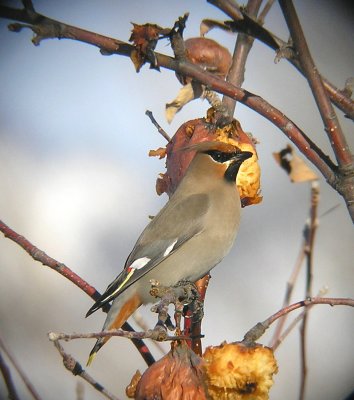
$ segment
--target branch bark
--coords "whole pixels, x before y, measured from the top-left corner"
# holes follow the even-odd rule
[[[354,185],[352,181],[354,177],[353,170],[339,171],[333,162],[312,142],[310,138],[279,110],[260,97],[245,90],[230,84],[205,71],[201,68],[184,60],[177,60],[162,54],[155,53],[159,66],[175,71],[182,75],[191,77],[215,91],[241,102],[267,119],[281,130],[320,171],[330,185],[344,197],[352,218],[354,221]],[[64,38],[81,41],[98,47],[104,54],[116,54],[130,56],[135,47],[119,40],[110,38],[53,20],[42,15],[24,10],[18,10],[0,6],[0,16],[28,22],[33,25],[25,26],[33,29],[37,36],[33,40],[36,45],[45,38]],[[24,27],[20,24],[13,24],[9,26],[18,31]]]
[[[294,6],[292,0],[279,0],[280,5],[286,20],[291,36],[299,62],[311,88],[325,127],[325,130],[328,136],[337,160],[340,167],[345,167],[352,163],[352,156],[336,115],[325,90],[321,77],[313,60],[308,46],[298,17]]]
[[[292,304],[288,306],[281,309],[262,322],[258,323],[247,332],[244,337],[243,341],[247,343],[252,343],[258,340],[272,324],[280,318],[295,310],[300,308],[305,307],[322,304],[326,304],[332,306],[337,306],[342,305],[347,306],[354,307],[354,299],[350,298],[333,298],[317,297],[313,297]]]
[[[6,355],[14,367],[20,377],[24,383],[27,389],[33,398],[33,399],[37,400],[41,400],[40,396],[26,375],[22,369],[13,355],[6,346],[1,337],[0,338],[0,348]],[[10,382],[8,380],[7,383],[9,386]],[[13,400],[16,400],[16,398],[17,397],[13,397]],[[10,393],[10,387],[8,386],[9,388],[9,395]],[[11,393],[14,395],[15,396],[15,393]]]
[[[230,17],[234,21],[225,21],[225,27],[234,31],[241,32],[253,37],[265,44],[277,52],[282,49],[289,47],[287,43],[266,29],[262,27],[260,23],[249,18],[247,18],[247,15],[234,4],[227,0],[207,0],[213,4]],[[346,91],[339,89],[326,79],[325,77],[321,76],[325,88],[332,102],[350,119],[354,120],[354,103]],[[298,60],[296,57],[288,57],[286,58],[301,74],[305,75]]]
[[[18,234],[3,222],[0,219],[0,231],[8,238],[19,245],[21,247],[35,260],[40,262],[44,265],[49,267],[65,277],[90,296],[93,300],[97,300],[100,296],[100,294],[94,287],[89,284],[64,264],[59,262],[46,254],[46,253],[36,247],[24,237]],[[148,365],[152,365],[155,361],[145,343],[137,339],[133,339],[132,341],[147,364]],[[134,331],[132,327],[127,322],[121,327],[127,331]],[[109,307],[102,307],[103,311],[105,312],[109,311]]]
[[[241,87],[244,81],[245,66],[247,61],[248,55],[252,47],[254,40],[251,36],[241,33],[239,33],[236,42],[231,67],[227,76],[226,81],[236,86]],[[251,17],[256,18],[261,4],[262,0],[249,0],[247,4],[246,9],[247,14]],[[229,117],[230,123],[232,119],[235,111],[236,101],[230,97],[224,96],[222,102],[223,106],[227,109]]]

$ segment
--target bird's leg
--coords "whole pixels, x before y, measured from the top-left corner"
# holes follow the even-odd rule
[[[198,322],[201,317],[202,319],[203,311],[202,302],[199,301],[199,295],[196,287],[193,282],[185,281],[181,281],[171,287],[167,287],[154,280],[151,281],[152,287],[149,293],[153,296],[161,299],[157,304],[152,307],[151,311],[158,313],[158,321],[154,329],[160,332],[162,328],[167,332],[167,329],[172,330],[176,329],[176,334],[177,336],[181,335],[181,319],[185,306],[190,306],[193,311],[192,316],[196,316]],[[168,308],[170,304],[175,304],[175,313],[174,315],[176,323],[176,327],[173,326],[171,319],[168,313]]]

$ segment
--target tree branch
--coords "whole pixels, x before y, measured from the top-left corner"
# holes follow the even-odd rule
[[[24,383],[27,389],[33,398],[33,399],[37,400],[41,400],[41,398],[32,384],[20,366],[15,358],[6,346],[1,337],[0,338],[0,348],[6,355],[14,367],[20,377]],[[16,397],[14,397],[13,400],[16,400]],[[9,389],[9,394],[10,392],[10,387]]]
[[[311,204],[309,222],[305,229],[304,235],[305,239],[306,269],[306,281],[305,298],[311,298],[312,294],[313,266],[313,252],[316,232],[318,225],[317,213],[319,198],[319,186],[317,181],[313,181],[311,188]],[[306,335],[308,322],[308,315],[309,308],[305,308],[301,328],[301,374],[300,395],[300,399],[304,400],[307,380],[307,367],[306,344],[307,335]]]
[[[254,39],[252,37],[242,33],[238,33],[237,37],[232,62],[229,72],[226,78],[226,81],[236,86],[241,87],[244,81],[244,77],[245,67],[248,55],[252,47]],[[261,4],[262,0],[249,0],[247,4],[246,9],[247,14],[251,17],[256,18]],[[222,102],[223,106],[225,107],[228,112],[229,119],[230,123],[234,114],[236,105],[236,101],[230,97],[224,96]]]
[[[12,379],[10,368],[7,365],[0,351],[0,369],[6,385],[8,392],[8,398],[12,400],[20,400],[20,399],[17,393],[16,388]]]
[[[331,298],[317,297],[313,297],[292,304],[288,306],[281,309],[277,312],[262,322],[258,323],[247,332],[244,337],[243,341],[247,343],[252,343],[258,340],[273,323],[280,318],[295,310],[303,307],[307,307],[320,304],[326,304],[332,306],[336,306],[343,305],[347,306],[354,307],[354,299],[348,298]]]
[[[299,20],[294,6],[292,0],[279,0],[280,5],[286,20],[301,67],[308,81],[311,88],[324,124],[326,132],[328,136],[337,160],[340,167],[345,167],[354,161],[334,110],[329,100],[322,81],[311,55]]]
[[[230,97],[235,100],[241,102],[267,119],[281,130],[320,171],[330,185],[344,197],[351,216],[354,221],[354,173],[353,168],[339,171],[332,161],[296,125],[282,113],[260,97],[240,88],[230,84],[198,67],[183,60],[177,60],[167,56],[155,53],[158,66],[172,70],[182,75],[191,77],[215,91]],[[55,37],[73,39],[97,46],[106,54],[117,54],[129,56],[135,48],[129,44],[84,30],[47,18],[40,14],[32,13],[23,17],[23,10],[15,10],[0,6],[0,16],[16,16],[32,23],[38,23],[30,27],[37,35],[34,39],[34,43],[38,44],[42,39]],[[11,25],[19,30],[23,27],[20,23]]]
[[[282,49],[288,46],[287,42],[279,38],[274,34],[261,26],[260,22],[255,21],[250,18],[234,4],[228,1],[221,1],[209,0],[209,2],[213,4],[234,20],[225,22],[225,29],[230,29],[234,31],[241,32],[253,37],[265,44],[277,52]],[[345,90],[340,90],[325,78],[326,77],[320,76],[331,100],[339,109],[343,111],[348,118],[354,120],[354,103],[348,94]],[[287,59],[300,73],[304,75],[304,72],[301,67],[299,62],[296,57],[287,57]],[[241,12],[241,16],[237,15]]]
[[[24,237],[17,233],[0,220],[0,231],[8,238],[19,245],[21,247],[35,260],[40,262],[44,265],[49,267],[65,277],[90,296],[93,300],[97,300],[101,296],[98,291],[70,269],[64,264],[59,262],[46,254],[46,253],[36,247]],[[143,358],[148,365],[152,365],[155,361],[144,342],[134,339],[133,343],[136,347]],[[127,331],[135,331],[127,322],[121,327]],[[109,307],[104,307],[103,310],[105,312],[109,311]]]
[[[69,371],[75,376],[79,376],[91,385],[94,389],[98,391],[107,398],[111,400],[119,400],[119,398],[114,395],[107,390],[82,368],[81,364],[77,361],[69,354],[66,353],[61,345],[57,339],[54,343],[56,348],[62,357],[65,368]]]

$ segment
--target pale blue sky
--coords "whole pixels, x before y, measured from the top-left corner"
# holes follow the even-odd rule
[[[65,263],[101,291],[117,275],[141,230],[167,199],[156,197],[154,186],[157,174],[164,171],[164,161],[148,158],[148,151],[166,144],[144,114],[148,108],[171,136],[184,121],[204,116],[208,104],[198,100],[186,107],[169,127],[164,118],[164,105],[175,97],[181,86],[172,72],[164,70],[159,73],[144,66],[140,74],[136,74],[131,61],[123,57],[103,57],[96,48],[67,40],[49,40],[34,48],[30,41],[32,34],[28,30],[15,34],[7,31],[7,21],[0,20],[0,218],[56,259]],[[242,339],[245,331],[280,308],[286,283],[296,258],[309,205],[309,186],[291,184],[270,155],[288,143],[283,134],[267,121],[239,104],[235,115],[245,129],[261,140],[258,149],[262,171],[263,204],[244,209],[240,233],[232,253],[213,272],[207,300],[203,330],[206,345]],[[47,331],[82,332],[99,331],[105,318],[100,312],[85,320],[84,316],[91,303],[90,299],[58,275],[37,264],[9,241],[0,237],[0,333],[15,355],[44,399],[74,398],[77,379],[64,370],[59,356],[46,337]],[[199,22],[204,18],[224,19],[223,14],[204,1],[65,1],[35,1],[34,5],[41,13],[77,26],[128,41],[132,22],[151,22],[171,27],[175,19],[187,11],[191,12],[185,37],[198,36]],[[342,399],[352,389],[353,351],[353,310],[318,306],[312,310],[309,333],[309,399]],[[305,80],[285,60],[275,65],[272,51],[256,42],[247,66],[245,88],[263,97],[283,111],[332,156],[322,125]],[[351,13],[339,3],[328,1],[295,1],[315,59],[321,72],[341,88],[354,70],[352,46],[353,31]],[[353,229],[343,202],[322,179],[320,214],[339,203],[339,208],[321,220],[315,248],[314,294],[326,284],[329,288],[328,296],[353,296]],[[144,364],[129,342],[113,338],[99,354],[89,371],[103,384],[123,397],[124,388],[137,368],[144,370]],[[296,400],[299,376],[298,337],[296,329],[277,352],[280,370],[270,398]],[[266,22],[266,27],[287,40],[286,26],[276,3]],[[64,345],[81,363],[85,362],[93,341],[78,341]],[[232,51],[235,39],[233,35],[215,31],[209,34]],[[341,118],[344,130],[353,148],[353,123]],[[303,299],[304,281],[300,279],[294,300]],[[170,54],[168,42],[159,43],[158,51]],[[86,400],[97,398],[97,393],[86,387]],[[154,324],[154,317],[146,309],[143,313],[149,323]],[[22,398],[28,398],[25,389],[21,388]],[[269,334],[261,343],[268,344]]]

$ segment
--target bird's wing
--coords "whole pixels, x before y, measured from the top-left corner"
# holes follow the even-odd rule
[[[180,200],[175,198],[171,198],[170,202],[159,212],[145,229],[138,240],[127,260],[124,269],[117,277],[107,288],[103,294],[90,309],[87,313],[86,317],[94,312],[115,298],[130,286],[150,271],[183,246],[183,244],[201,232],[203,228],[203,221],[209,206],[209,196],[206,194],[193,194]]]

